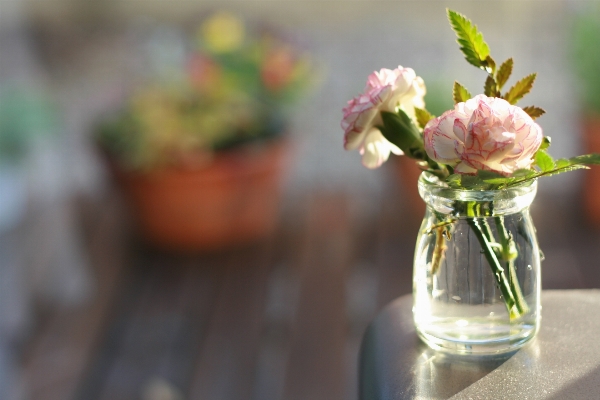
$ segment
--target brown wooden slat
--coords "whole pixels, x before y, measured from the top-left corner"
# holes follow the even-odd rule
[[[298,307],[292,337],[283,399],[326,399],[330,400],[343,398],[345,389],[344,357],[345,353],[345,340],[347,325],[345,295],[345,284],[351,240],[350,216],[346,196],[334,195],[313,197],[309,203],[307,232],[308,238],[306,252],[299,262],[301,284]]]
[[[123,289],[124,295],[117,305],[111,327],[97,353],[87,380],[81,387],[78,398],[85,399],[125,399],[138,398],[156,381],[163,382],[175,392],[183,392],[189,383],[195,352],[207,330],[207,322],[211,313],[220,279],[211,259],[191,259],[153,253],[141,254],[135,273]]]
[[[282,218],[277,234],[277,244],[274,249],[273,267],[270,272],[267,285],[267,297],[265,303],[263,331],[261,337],[255,373],[255,383],[253,393],[247,397],[256,400],[282,400],[286,375],[286,366],[289,360],[291,336],[298,302],[299,289],[300,285],[297,264],[302,255],[307,242],[306,227],[306,199],[302,196],[291,196],[284,203]]]
[[[112,296],[118,281],[125,258],[123,246],[124,231],[120,230],[120,205],[118,200],[112,195],[99,214],[90,242],[89,249],[96,278],[96,295],[91,303],[81,308],[57,310],[48,317],[28,348],[23,363],[23,378],[26,383],[25,388],[30,399],[61,400],[72,398],[81,379],[99,334],[106,322],[104,318],[112,300]]]
[[[267,287],[267,278],[272,267],[272,242],[269,241],[246,249],[240,249],[228,254],[220,268],[224,269],[224,279],[220,289],[206,337],[202,344],[194,370],[188,396],[191,399],[238,399],[249,398],[254,389],[255,372],[262,329]]]

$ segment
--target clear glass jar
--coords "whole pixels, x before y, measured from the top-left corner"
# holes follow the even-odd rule
[[[540,296],[541,286],[540,265],[541,257],[529,210],[537,189],[536,181],[506,190],[486,191],[452,189],[431,174],[424,172],[419,179],[419,192],[427,207],[417,242],[414,263],[413,288],[414,303],[413,312],[416,329],[421,339],[434,349],[461,354],[488,354],[509,352],[520,348],[538,332],[540,318]]]

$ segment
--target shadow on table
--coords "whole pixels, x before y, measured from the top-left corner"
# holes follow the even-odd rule
[[[412,296],[403,296],[389,305],[376,319],[367,331],[364,337],[361,350],[359,393],[361,399],[405,399],[413,398],[446,399],[458,393],[484,377],[512,357],[515,352],[497,356],[456,356],[448,355],[434,351],[418,339],[412,320]]]
[[[577,398],[581,399],[590,398],[589,388],[596,387],[600,387],[600,367],[598,367],[574,382],[564,387],[550,398],[552,400],[561,400],[571,398]]]

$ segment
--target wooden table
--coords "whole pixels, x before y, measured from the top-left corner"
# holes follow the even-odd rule
[[[133,235],[122,201],[114,192],[96,202],[80,204],[80,221],[85,230],[85,246],[95,272],[96,289],[92,301],[79,307],[52,307],[42,304],[34,333],[18,352],[22,371],[20,379],[30,400],[111,400],[150,399],[153,394],[168,393],[173,399],[230,400],[324,400],[357,399],[358,355],[364,331],[380,310],[396,298],[412,291],[412,254],[421,216],[408,207],[400,190],[378,196],[331,192],[316,188],[305,193],[293,193],[282,205],[280,226],[275,234],[263,241],[239,248],[210,254],[182,255],[165,254],[145,246]],[[544,288],[577,288],[600,287],[600,271],[597,245],[600,235],[585,229],[573,214],[564,214],[562,204],[539,198],[539,202],[556,208],[533,210],[541,246],[546,254],[542,275]]]

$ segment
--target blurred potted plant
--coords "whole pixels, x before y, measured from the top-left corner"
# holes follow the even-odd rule
[[[285,138],[288,106],[299,97],[310,82],[311,70],[307,55],[300,52],[289,43],[269,32],[249,36],[242,21],[229,13],[219,12],[206,19],[192,37],[191,51],[187,51],[180,71],[169,69],[168,78],[152,80],[134,91],[119,111],[99,124],[96,138],[119,182],[130,202],[145,237],[160,247],[181,250],[200,250],[220,248],[261,238],[273,230],[276,223],[281,180],[284,166],[289,157],[289,140]]]
[[[583,136],[583,144],[587,153],[600,153],[600,75],[598,71],[600,64],[600,13],[600,3],[590,3],[576,15],[573,22],[572,40],[573,58],[579,83],[578,87],[581,100],[582,112],[582,122],[581,129]],[[600,227],[600,176],[600,169],[591,169],[584,172],[583,197],[583,204],[590,222],[594,225]]]

